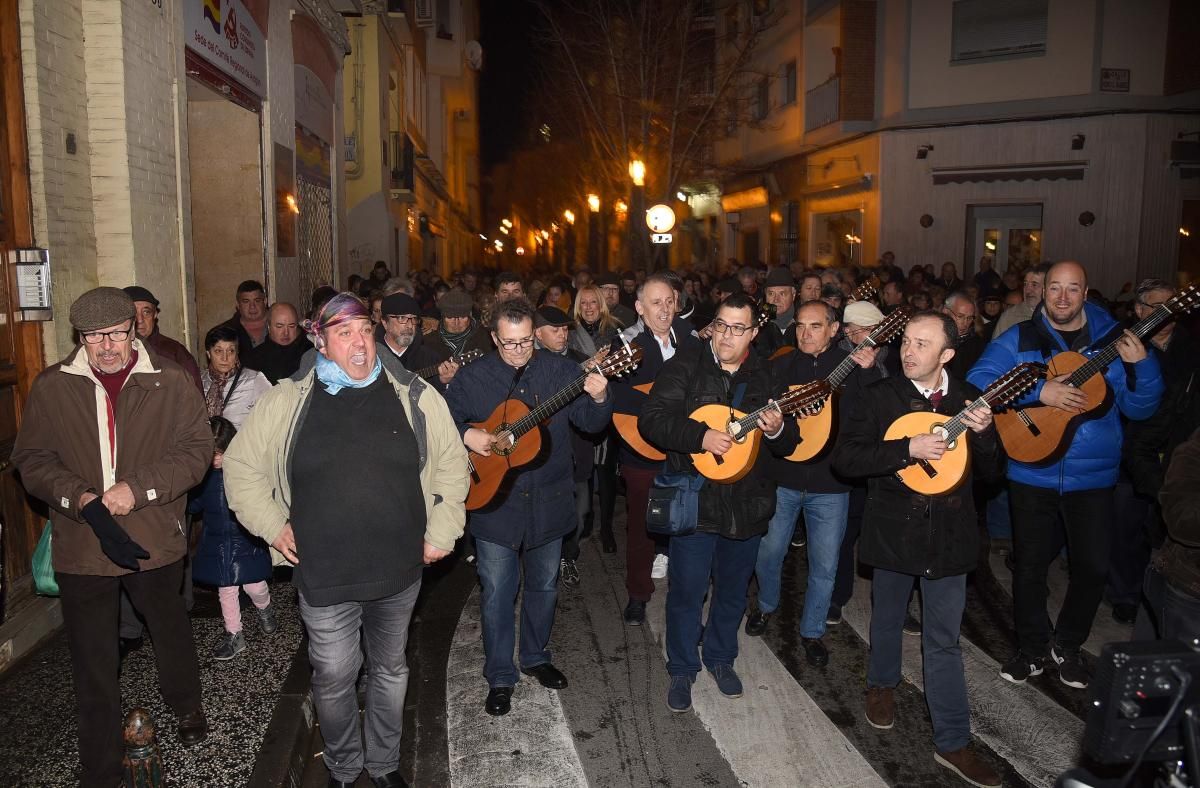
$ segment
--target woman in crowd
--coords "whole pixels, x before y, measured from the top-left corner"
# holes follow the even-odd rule
[[[241,425],[260,396],[271,389],[271,384],[263,373],[241,366],[238,352],[238,339],[237,330],[223,323],[209,330],[205,338],[205,349],[208,365],[202,372],[202,381],[209,418],[221,416],[229,420],[239,430]]]
[[[576,297],[573,312],[574,323],[569,338],[569,347],[588,357],[592,356],[601,348],[610,346],[618,331],[624,328],[610,313],[602,293],[594,284],[581,287]]]

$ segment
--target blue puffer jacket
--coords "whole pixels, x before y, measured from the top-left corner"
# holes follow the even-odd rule
[[[1165,386],[1155,354],[1149,352],[1143,361],[1131,366],[1117,360],[1106,369],[1104,375],[1116,407],[1109,403],[1094,411],[1095,417],[1081,421],[1065,455],[1053,463],[1035,465],[1014,461],[1008,462],[1008,478],[1014,482],[1066,492],[1112,487],[1116,484],[1121,454],[1122,432],[1121,415],[1133,420],[1149,418],[1157,408]],[[1085,302],[1086,325],[1072,348],[1068,348],[1059,333],[1052,329],[1040,305],[1031,320],[1013,326],[991,342],[967,376],[969,382],[982,390],[1003,374],[1023,362],[1044,360],[1057,353],[1068,350],[1101,349],[1118,336],[1119,325],[1103,308]],[[1020,405],[1036,404],[1043,385],[1040,381],[1033,391],[1018,401]]]
[[[516,549],[532,549],[561,538],[576,527],[574,468],[571,425],[588,434],[602,431],[611,420],[613,397],[610,390],[603,404],[596,404],[585,391],[542,424],[542,453],[534,461],[508,474],[494,502],[469,514],[469,528],[474,538]],[[505,398],[518,399],[532,408],[549,399],[582,375],[578,362],[543,350],[537,350],[514,386],[515,371],[494,352],[459,371],[447,386],[445,398],[461,435],[474,423],[485,421]]]
[[[228,507],[224,486],[223,471],[211,468],[189,501],[188,513],[203,513],[203,530],[200,543],[193,561],[193,579],[199,583],[218,587],[237,586],[270,579],[272,572],[271,558],[266,543],[246,531],[237,521]]]

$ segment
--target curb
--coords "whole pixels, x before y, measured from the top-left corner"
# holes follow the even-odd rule
[[[299,788],[312,750],[311,745],[316,725],[316,716],[310,693],[311,669],[308,657],[307,636],[303,636],[283,684],[262,744],[256,755],[254,768],[246,788]]]

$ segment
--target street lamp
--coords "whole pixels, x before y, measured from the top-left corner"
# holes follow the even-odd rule
[[[640,218],[630,223],[628,228],[631,266],[636,270],[645,270],[645,256],[646,234],[644,223],[639,219],[645,215],[645,206],[644,191],[646,168],[645,164],[642,160],[635,158],[629,164],[629,174],[632,180],[631,199],[632,215]]]
[[[629,173],[634,185],[640,187],[644,186],[645,174],[646,169],[643,161],[635,158],[630,162],[629,169]]]
[[[589,193],[587,196],[587,201],[589,209],[592,213],[598,213],[600,210],[600,200],[599,196],[593,193]]]
[[[588,219],[588,264],[593,272],[599,272],[603,268],[600,257],[601,243],[599,226],[600,222],[600,197],[594,193],[589,193],[586,198],[589,210]]]
[[[575,216],[574,212],[569,209],[563,211],[563,216],[567,223],[573,225],[575,221]]]

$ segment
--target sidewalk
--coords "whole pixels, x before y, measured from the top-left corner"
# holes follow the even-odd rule
[[[280,627],[269,639],[258,633],[256,616],[250,603],[243,597],[243,622],[249,648],[230,662],[215,662],[209,654],[224,630],[215,593],[198,589],[191,619],[200,662],[202,691],[210,732],[206,742],[186,749],[177,740],[174,715],[159,696],[152,642],[126,657],[121,677],[123,710],[139,705],[149,710],[158,725],[158,740],[168,784],[176,788],[214,788],[248,784],[303,634],[296,603],[296,593],[289,580],[276,580],[270,585]],[[0,743],[0,785],[45,787],[78,785],[78,766],[75,701],[65,632],[61,631],[7,672],[0,682],[0,729],[6,732]]]

